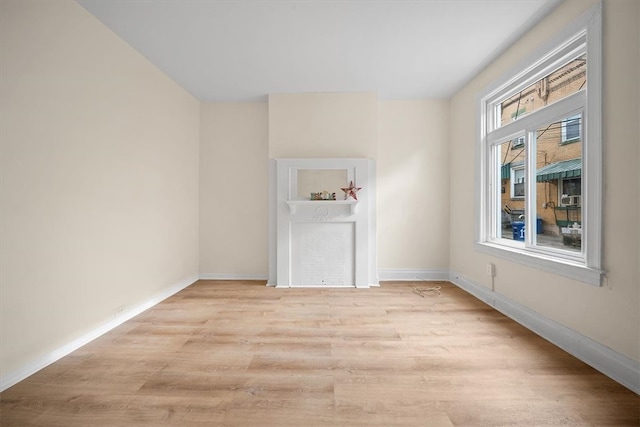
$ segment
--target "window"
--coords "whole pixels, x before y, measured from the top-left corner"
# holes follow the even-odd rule
[[[601,104],[601,5],[597,4],[502,79],[494,83],[480,95],[478,114],[481,133],[478,141],[477,188],[477,248],[482,251],[596,285],[601,282],[601,219],[602,181]],[[508,227],[521,227],[517,240]],[[505,212],[511,212],[511,223],[505,216]],[[513,212],[517,212],[519,220],[513,221]]]
[[[560,180],[559,191],[559,197],[561,200],[561,205],[580,205],[581,197],[581,178],[574,178],[570,179],[564,179]]]
[[[576,115],[574,116],[562,121],[562,143],[566,143],[575,142],[580,139],[580,129],[581,115]]]
[[[512,147],[512,149],[515,149],[520,148],[524,146],[525,140],[524,136],[523,136],[516,138],[511,141]]]
[[[511,198],[524,198],[525,192],[525,173],[524,166],[516,168],[512,168],[511,173]]]

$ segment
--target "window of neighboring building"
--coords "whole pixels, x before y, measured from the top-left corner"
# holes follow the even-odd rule
[[[562,121],[562,143],[566,143],[575,142],[580,140],[581,119],[581,115],[576,115]]]
[[[525,194],[525,173],[524,166],[519,167],[511,169],[511,198],[524,198]]]
[[[516,138],[511,141],[512,147],[512,149],[515,149],[520,148],[524,146],[525,140],[524,136],[523,136]]]
[[[479,109],[480,130],[477,189],[480,196],[478,200],[477,247],[481,250],[596,285],[601,284],[601,246],[602,153],[601,138],[601,5],[597,4],[502,80],[496,82],[481,95]],[[526,231],[517,239],[505,227],[505,206],[518,211]],[[505,194],[504,187],[511,189],[510,194]]]
[[[570,179],[561,179],[559,183],[559,198],[561,206],[581,206],[581,178],[572,178]]]

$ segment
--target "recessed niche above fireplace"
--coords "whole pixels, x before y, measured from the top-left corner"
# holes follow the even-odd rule
[[[269,285],[279,287],[366,287],[378,285],[376,269],[375,224],[375,166],[373,161],[368,159],[275,159],[270,162],[270,188]],[[356,193],[357,200],[352,197],[345,198],[346,192],[341,189],[349,187],[350,183],[362,189]]]

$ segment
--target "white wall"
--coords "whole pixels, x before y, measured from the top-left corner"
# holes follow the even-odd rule
[[[485,276],[485,265],[489,262],[496,264],[495,291],[500,294],[542,315],[598,342],[636,361],[640,360],[640,277],[637,266],[639,258],[638,217],[640,189],[638,175],[638,157],[639,77],[640,73],[638,45],[640,41],[638,21],[640,3],[634,0],[605,1],[603,10],[604,94],[604,267],[607,271],[607,284],[599,288],[476,252],[473,245],[475,216],[474,197],[476,114],[477,95],[482,89],[591,6],[595,1],[567,0],[550,15],[452,98],[450,116],[457,119],[450,122],[450,146],[451,194],[456,194],[450,202],[451,234],[451,269],[473,282],[491,288],[490,277]]]
[[[3,238],[0,250],[1,331],[0,359],[3,383],[16,372],[54,357],[57,349],[114,319],[117,313],[125,312],[175,287],[187,285],[198,276],[198,159],[199,103],[73,1],[38,2],[2,1],[0,8],[1,78],[0,232]]]
[[[203,103],[201,107],[200,166],[200,271],[203,278],[266,278],[268,271],[268,159],[267,102],[247,102],[243,103]]]

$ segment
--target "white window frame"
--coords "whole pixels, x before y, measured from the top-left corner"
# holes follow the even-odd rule
[[[476,245],[477,250],[597,286],[601,285],[604,272],[601,268],[602,254],[602,115],[602,5],[598,3],[579,17],[547,43],[483,91],[478,98],[478,138],[476,148]],[[528,195],[536,195],[536,180],[530,178],[535,168],[535,130],[541,126],[582,113],[581,129],[582,143],[582,248],[580,254],[535,245],[535,233],[526,233],[524,243],[501,238],[500,190],[498,150],[493,148],[522,134],[524,129],[527,154],[525,165],[526,199],[525,204],[526,224],[536,224],[536,198]],[[536,82],[581,52],[587,53],[587,82],[586,88],[504,125],[500,126],[500,102],[508,96]]]

